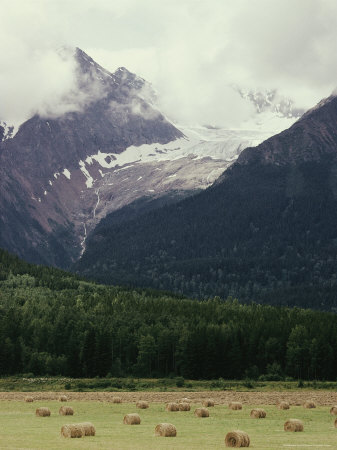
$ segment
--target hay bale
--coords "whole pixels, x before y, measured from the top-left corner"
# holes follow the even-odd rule
[[[176,437],[177,433],[176,427],[172,424],[168,423],[159,423],[155,428],[155,434],[156,436],[167,437]]]
[[[191,400],[187,398],[183,398],[177,403],[191,403]]]
[[[84,422],[79,424],[77,424],[83,427],[85,437],[86,436],[95,436],[96,432],[96,430],[94,426],[91,422]]]
[[[149,403],[147,401],[143,401],[141,400],[136,402],[136,407],[141,409],[145,409],[149,408]]]
[[[205,399],[207,400],[203,400],[202,405],[205,407],[214,407],[214,400],[210,399]]]
[[[334,422],[334,427],[337,428],[337,417]]]
[[[33,397],[29,396],[26,396],[24,399],[25,402],[29,402],[29,403],[34,401]]]
[[[195,416],[200,417],[209,417],[209,412],[207,408],[197,408],[196,410],[195,408],[194,414]]]
[[[228,406],[229,406],[229,409],[234,410],[242,410],[242,403],[238,402],[230,402]]]
[[[50,416],[51,414],[51,412],[49,408],[47,407],[40,407],[36,409],[36,416],[43,417]]]
[[[63,425],[61,429],[61,434],[63,437],[70,438],[78,438],[86,436],[95,436],[96,431],[94,426],[92,423],[88,422],[83,422],[85,423],[69,424]]]
[[[63,406],[61,407],[60,407],[59,411],[59,415],[73,415],[74,413],[74,411],[72,407],[68,406]]]
[[[112,403],[122,403],[122,401],[121,397],[113,397],[112,399]]]
[[[304,408],[309,408],[307,409],[316,408],[316,405],[314,401],[312,400],[307,400],[303,405]]]
[[[67,402],[67,400],[68,400],[66,395],[61,395],[58,399],[58,401],[63,402]]]
[[[250,417],[255,418],[265,418],[266,416],[266,411],[260,408],[254,408],[256,409],[252,409],[250,413]]]
[[[137,425],[141,423],[141,421],[140,416],[136,413],[129,413],[131,414],[127,414],[124,416],[123,423],[129,425]]]
[[[280,410],[286,410],[290,409],[290,407],[289,403],[285,401],[281,401],[277,406]]]
[[[262,409],[258,408],[254,409],[252,409],[250,413],[250,417],[255,418],[265,418],[266,416],[266,411]]]
[[[240,447],[249,447],[250,443],[250,439],[247,433],[243,431],[239,430],[234,430],[236,431],[228,432],[225,438],[225,443],[227,447],[237,448]]]
[[[172,402],[167,404],[165,409],[168,411],[179,411],[179,405],[178,403],[174,403]]]
[[[295,419],[290,419],[286,421],[284,425],[284,431],[295,432],[299,432],[303,431],[303,423],[301,420]]]
[[[337,415],[337,406],[333,406],[332,408],[331,406],[330,413],[332,415]]]
[[[179,403],[179,410],[182,411],[190,411],[190,404],[188,403]]]
[[[80,424],[66,424],[61,427],[61,435],[66,438],[80,438],[85,436],[85,434],[84,427]]]

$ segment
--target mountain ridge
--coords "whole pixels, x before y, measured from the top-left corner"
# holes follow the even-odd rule
[[[244,301],[266,301],[287,304],[288,300],[299,306],[306,306],[304,292],[308,292],[312,307],[337,308],[335,275],[337,268],[335,249],[337,238],[337,189],[337,134],[334,127],[337,122],[337,97],[313,110],[287,130],[265,141],[257,147],[245,149],[214,186],[181,202],[144,215],[135,222],[126,223],[92,234],[86,251],[75,268],[81,273],[105,282],[116,282],[171,290],[177,293],[202,298],[217,295],[224,297],[233,295]],[[317,304],[311,299],[316,295]]]

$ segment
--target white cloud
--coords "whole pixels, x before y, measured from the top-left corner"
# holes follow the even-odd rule
[[[166,2],[155,0],[82,0],[33,0],[29,2],[22,0],[0,0],[1,11],[6,11],[6,18],[0,30],[1,69],[0,74],[0,118],[8,119],[17,115],[26,116],[33,111],[56,114],[74,106],[68,94],[74,87],[73,68],[70,61],[63,61],[49,49],[66,44],[80,47],[110,71],[122,65],[153,83],[161,97],[161,107],[166,114],[183,122],[193,122],[235,126],[252,113],[250,107],[229,87],[234,84],[246,87],[278,88],[281,94],[293,97],[299,106],[308,108],[332,91],[337,84],[337,3],[333,0],[210,0],[206,2],[199,0],[173,0]]]

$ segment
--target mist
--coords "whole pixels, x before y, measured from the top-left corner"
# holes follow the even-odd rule
[[[124,0],[79,1],[75,0],[55,2],[37,0],[28,4],[21,0],[1,1],[2,10],[6,10],[6,22],[0,31],[0,47],[2,56],[0,76],[0,118],[9,122],[20,122],[34,114],[56,117],[66,112],[79,110],[85,106],[87,99],[81,99],[76,90],[75,66],[71,58],[63,58],[55,51],[61,46],[78,46],[108,70],[113,71],[122,66],[150,81],[157,92],[160,110],[170,118],[181,123],[237,126],[248,119],[254,112],[252,106],[240,97],[233,85],[248,89],[277,89],[279,95],[292,98],[298,108],[309,108],[336,89],[337,57],[337,4],[332,0],[254,0],[211,0],[206,4],[199,0],[174,0],[167,2]]]

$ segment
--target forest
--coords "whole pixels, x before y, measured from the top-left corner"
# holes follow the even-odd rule
[[[256,302],[276,305],[306,307],[337,312],[337,188],[336,183],[337,163],[329,157],[323,158],[319,161],[277,166],[255,163],[234,166],[225,172],[224,179],[207,190],[180,202],[149,211],[131,220],[119,213],[113,213],[102,220],[87,241],[87,250],[73,269],[84,275],[105,283],[167,290],[193,298],[205,299],[216,296],[225,299],[229,296],[236,297],[242,302]]]
[[[231,298],[224,300],[216,297],[201,301],[189,299],[158,291],[99,285],[60,270],[26,263],[0,249],[0,375],[24,374],[45,375],[63,375],[73,377],[137,376],[142,377],[160,377],[179,376],[191,379],[254,379],[279,380],[288,378],[305,379],[335,380],[337,371],[337,322],[335,313],[255,304],[242,304]]]

